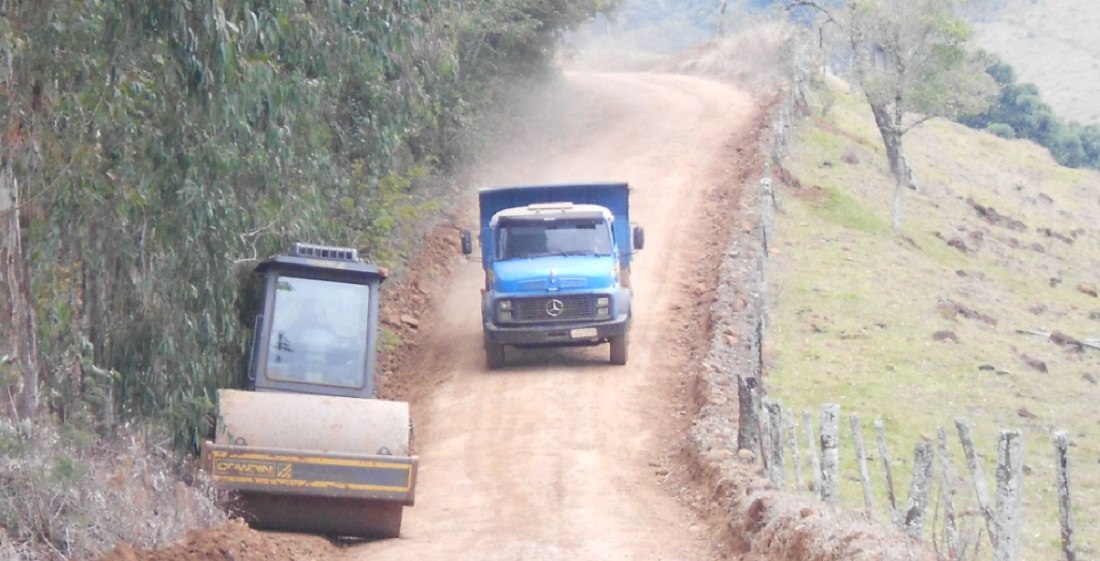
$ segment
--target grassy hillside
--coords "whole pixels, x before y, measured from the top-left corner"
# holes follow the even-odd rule
[[[971,419],[989,487],[993,490],[997,431],[1009,428],[1022,430],[1025,439],[1024,558],[1054,558],[1059,547],[1051,431],[1066,430],[1072,439],[1071,466],[1079,549],[1088,558],[1100,551],[1095,531],[1100,526],[1100,350],[1075,348],[1029,332],[1058,332],[1083,340],[1100,340],[1100,302],[1095,291],[1100,281],[1100,173],[1059,168],[1044,149],[1023,141],[1006,141],[941,120],[930,121],[905,137],[919,189],[906,194],[902,235],[893,234],[888,223],[892,186],[879,137],[864,103],[838,84],[814,102],[813,114],[794,131],[785,166],[798,183],[779,188],[770,277],[773,305],[766,343],[767,389],[793,411],[811,410],[817,418],[823,403],[840,403],[843,414],[859,414],[873,444],[872,419],[883,417],[895,465],[895,479],[901,501],[907,492],[913,447],[922,435],[934,439],[938,427],[947,428],[958,475],[965,471],[952,419],[962,416]],[[844,437],[840,454],[848,459],[842,483],[844,502],[854,509],[862,506],[850,437]],[[871,475],[880,488],[876,497],[880,520],[886,518],[881,470],[876,463]],[[973,488],[961,487],[955,500],[972,506]],[[847,418],[842,420],[842,433],[849,434]]]
[[[1096,40],[1096,30],[1100,28],[1100,3],[1093,0],[1006,0],[1001,8],[985,14],[983,18],[974,23],[977,44],[989,51],[997,53],[1017,71],[1020,81],[1038,84],[1043,98],[1064,118],[1087,124],[1100,124],[1100,41]]]

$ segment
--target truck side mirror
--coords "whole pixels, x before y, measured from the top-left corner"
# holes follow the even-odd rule
[[[644,229],[640,226],[634,226],[632,238],[633,238],[633,248],[636,250],[640,250],[644,248],[645,238],[644,233]]]
[[[462,230],[460,234],[461,250],[464,255],[470,255],[473,251],[471,233],[467,230]]]

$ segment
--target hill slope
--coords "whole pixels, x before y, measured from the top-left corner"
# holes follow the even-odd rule
[[[921,436],[934,438],[937,427],[947,427],[958,473],[965,473],[952,419],[967,416],[974,424],[986,474],[992,474],[998,430],[1019,429],[1025,438],[1025,543],[1032,558],[1051,558],[1059,541],[1050,433],[1066,429],[1072,440],[1071,462],[1078,528],[1100,528],[1100,470],[1094,469],[1100,457],[1100,350],[1072,342],[1100,337],[1100,301],[1096,293],[1100,260],[1100,235],[1093,222],[1100,213],[1100,174],[1058,167],[1044,150],[1026,141],[1006,141],[941,120],[931,121],[906,137],[919,188],[905,198],[904,233],[895,236],[889,225],[891,181],[876,130],[863,103],[836,86],[827,93],[831,106],[823,115],[820,103],[794,134],[785,166],[794,180],[780,192],[771,274],[776,302],[767,339],[769,352],[768,388],[792,410],[818,411],[824,403],[840,403],[844,413],[860,414],[868,432],[872,418],[883,417],[893,455],[900,458],[899,495],[905,496],[912,447]],[[851,464],[846,495],[849,507],[863,506]],[[972,489],[958,488],[956,500],[972,504]],[[1081,551],[1096,551],[1097,542],[1079,538]],[[879,505],[883,507],[881,477],[877,473]]]
[[[974,24],[976,43],[985,49],[997,53],[1016,70],[1020,81],[1036,83],[1043,97],[1062,118],[1086,124],[1100,124],[1100,43],[1096,39],[1096,30],[1100,28],[1100,3],[1090,0],[1008,0],[1003,7],[993,11]]]

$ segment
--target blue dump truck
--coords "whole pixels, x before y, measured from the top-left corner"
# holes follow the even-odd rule
[[[573,346],[609,344],[611,364],[626,364],[631,316],[630,266],[634,252],[644,246],[644,230],[629,221],[629,186],[625,183],[588,183],[578,184],[515,186],[488,188],[479,190],[481,260],[486,275],[481,304],[487,365],[497,369],[505,364],[505,347]],[[473,255],[473,240],[470,231],[461,232],[462,252],[468,256]]]

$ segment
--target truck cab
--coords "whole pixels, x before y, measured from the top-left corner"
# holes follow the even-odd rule
[[[482,224],[480,240],[486,280],[481,302],[485,351],[490,369],[505,365],[505,347],[572,346],[610,344],[610,362],[621,365],[627,362],[628,336],[632,315],[629,267],[633,253],[644,245],[642,229],[629,224],[627,184],[619,183],[506,187],[481,190],[479,196]],[[473,254],[472,239],[467,231],[462,236],[463,253]]]

